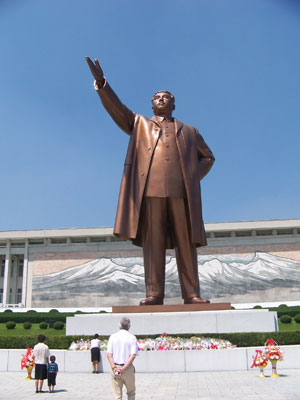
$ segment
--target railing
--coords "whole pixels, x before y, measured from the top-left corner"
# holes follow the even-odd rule
[[[24,306],[25,305],[21,303],[15,304],[6,304],[0,303],[0,308],[23,308]]]

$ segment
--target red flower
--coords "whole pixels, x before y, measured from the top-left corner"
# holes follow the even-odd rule
[[[271,338],[272,339],[267,339],[266,342],[268,346],[274,346],[275,344],[274,340]]]

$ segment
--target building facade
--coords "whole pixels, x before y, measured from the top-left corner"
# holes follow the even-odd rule
[[[112,228],[97,228],[63,229],[0,232],[0,306],[41,307],[102,307],[123,304],[138,304],[145,292],[142,250],[127,241],[123,241],[114,237]],[[233,303],[243,303],[269,301],[300,301],[300,219],[288,220],[212,223],[205,225],[208,242],[208,247],[198,248],[198,259],[201,296],[214,301],[229,301]],[[182,302],[174,252],[168,251],[166,257],[166,304],[174,304]]]

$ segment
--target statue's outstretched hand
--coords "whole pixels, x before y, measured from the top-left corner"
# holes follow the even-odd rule
[[[95,63],[94,64],[90,58],[86,56],[87,57],[85,57],[90,69],[93,76],[96,81],[96,83],[100,85],[101,87],[104,83],[104,76],[103,71],[97,59],[95,59]]]

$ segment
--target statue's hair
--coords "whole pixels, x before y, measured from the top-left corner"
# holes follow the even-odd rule
[[[129,330],[130,326],[130,324],[131,324],[129,319],[127,318],[122,318],[120,321],[120,329],[122,329]]]
[[[151,101],[152,99],[153,101],[153,97],[154,98],[156,94],[161,93],[167,93],[171,98],[173,102],[174,103],[175,103],[175,99],[174,95],[170,92],[166,90],[160,90],[153,94]]]

